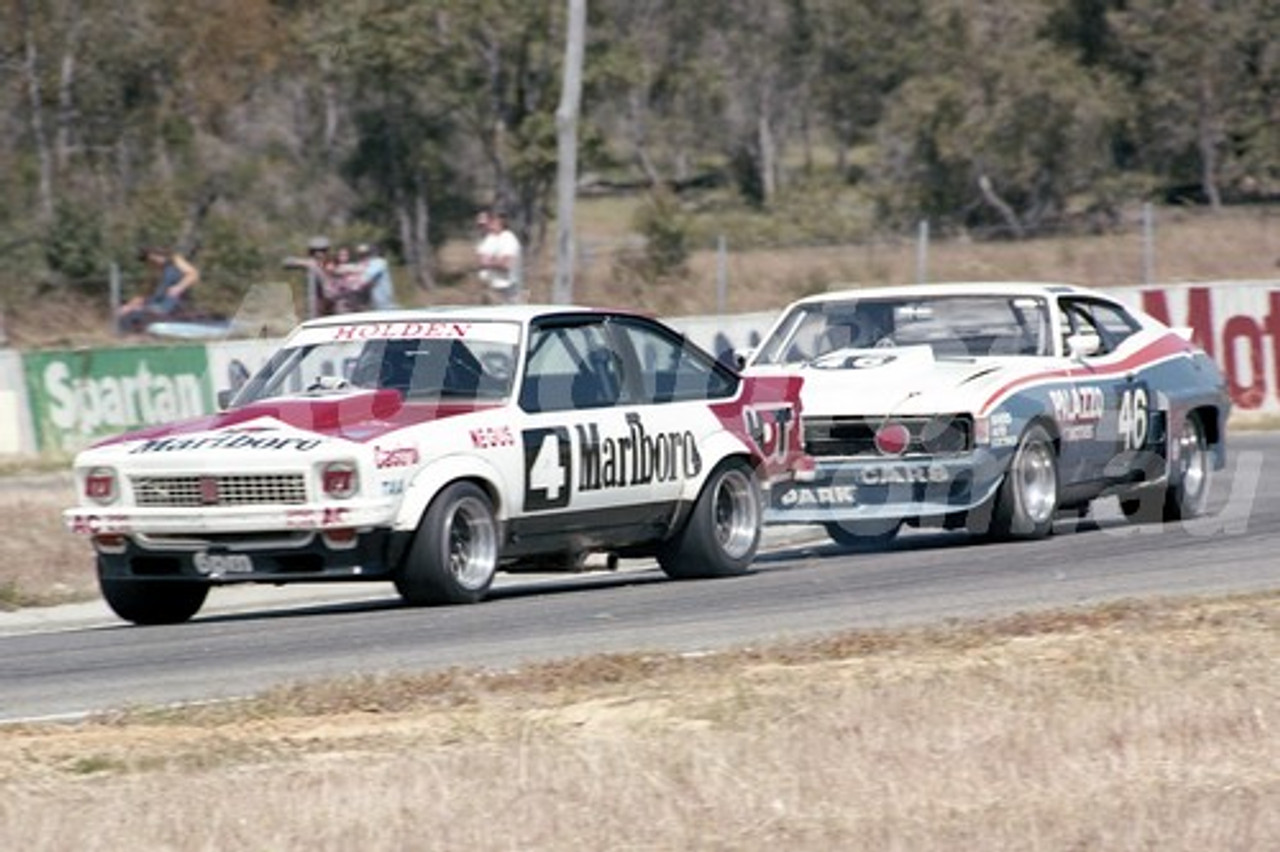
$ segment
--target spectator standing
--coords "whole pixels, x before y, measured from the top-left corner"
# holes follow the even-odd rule
[[[476,254],[480,277],[486,288],[485,299],[490,304],[515,304],[522,301],[521,278],[521,245],[515,234],[508,228],[505,215],[499,210],[490,210],[480,214],[477,223],[483,234],[476,247]]]
[[[330,289],[329,280],[336,262],[331,253],[331,245],[327,237],[317,236],[308,240],[306,257],[286,257],[284,261],[285,269],[303,269],[306,274],[305,286],[308,319],[334,313],[332,302],[327,293]]]
[[[140,250],[138,256],[152,271],[155,282],[150,296],[137,295],[120,307],[117,316],[118,327],[123,332],[142,332],[151,322],[175,317],[185,302],[187,294],[193,286],[199,282],[199,272],[193,264],[177,253],[158,247],[147,247]]]
[[[375,253],[372,246],[366,243],[357,245],[356,252],[357,261],[361,266],[362,279],[370,294],[370,306],[375,310],[395,309],[399,307],[396,302],[394,288],[387,260],[379,253]]]

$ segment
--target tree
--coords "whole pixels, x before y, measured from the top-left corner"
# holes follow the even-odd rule
[[[1041,37],[1049,9],[1048,2],[1008,4],[992,0],[948,0],[930,5],[925,27],[931,50],[922,55],[922,65],[906,82],[879,127],[880,165],[877,175],[881,200],[889,215],[900,220],[925,217],[963,226],[1000,225],[1010,236],[1022,236],[1030,229],[1062,220],[1074,199],[1094,200],[1091,194],[1115,168],[1110,156],[1110,140],[1124,116],[1122,95],[1107,75],[1081,67],[1067,52]]]
[[[1268,103],[1258,95],[1268,90],[1277,94],[1276,45],[1280,40],[1280,16],[1271,0],[1134,0],[1109,17],[1119,36],[1123,65],[1132,77],[1138,100],[1140,140],[1144,163],[1154,173],[1166,175],[1172,184],[1189,183],[1198,186],[1203,200],[1216,210],[1222,206],[1223,181],[1238,182],[1261,161],[1276,160],[1274,122],[1257,124],[1258,113],[1276,115],[1275,97]]]
[[[577,127],[580,110],[582,71],[585,36],[586,0],[568,0],[569,4],[562,91],[556,114],[558,170],[557,239],[556,266],[553,287],[553,302],[566,303],[572,301],[573,286],[572,275],[575,255],[574,244],[574,206],[577,184],[577,160],[578,154]]]

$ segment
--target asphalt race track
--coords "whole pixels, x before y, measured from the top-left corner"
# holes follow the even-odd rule
[[[770,547],[747,577],[674,583],[650,565],[624,563],[621,571],[551,577],[509,576],[482,605],[436,609],[405,608],[389,585],[215,589],[200,616],[185,625],[141,628],[118,621],[99,604],[39,612],[0,613],[0,721],[73,717],[127,706],[208,700],[247,695],[282,682],[361,673],[426,670],[457,666],[515,667],[522,662],[604,652],[660,650],[694,652],[846,630],[928,623],[1116,600],[1280,589],[1280,432],[1232,434],[1232,456],[1215,484],[1216,515],[1187,524],[1140,527],[1128,526],[1111,500],[1099,502],[1089,522],[1061,521],[1050,539],[1032,543],[980,544],[957,532],[905,531],[890,551],[871,554],[845,552],[809,530],[770,530]]]

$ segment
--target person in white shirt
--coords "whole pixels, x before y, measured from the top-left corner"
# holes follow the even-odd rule
[[[507,226],[505,215],[498,211],[492,210],[480,214],[477,221],[483,235],[476,247],[476,253],[480,277],[486,288],[485,297],[486,301],[493,304],[516,304],[522,300],[521,274],[521,246],[517,237]]]

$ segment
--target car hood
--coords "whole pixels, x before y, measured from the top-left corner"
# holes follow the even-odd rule
[[[219,413],[126,433],[100,442],[87,452],[96,456],[127,455],[131,456],[168,455],[177,452],[201,453],[216,449],[245,451],[290,449],[305,452],[340,443],[368,443],[397,430],[491,408],[500,403],[406,403],[398,392],[389,390],[369,391],[362,390],[315,397],[296,397],[267,400]]]
[[[844,349],[806,365],[787,367],[750,367],[747,372],[762,374],[781,372],[799,373],[806,378],[802,389],[803,409],[806,417],[891,413],[905,415],[945,412],[979,411],[995,392],[1016,378],[1045,370],[1048,365],[1045,358],[1007,356],[936,359],[927,345],[886,349]]]

